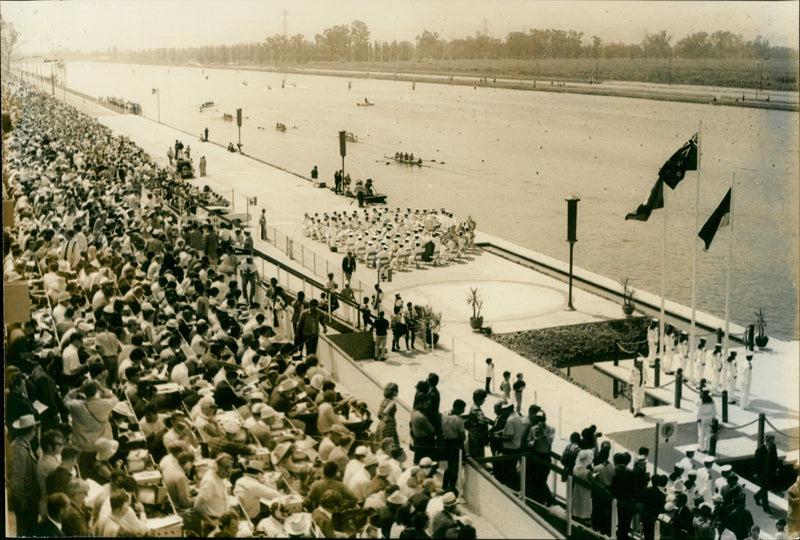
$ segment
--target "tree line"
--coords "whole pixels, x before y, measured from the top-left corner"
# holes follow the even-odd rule
[[[113,61],[165,64],[193,62],[204,64],[250,63],[257,64],[302,64],[310,62],[383,62],[419,60],[494,59],[623,58],[678,58],[761,59],[797,58],[797,49],[772,46],[759,35],[752,41],[730,31],[696,32],[676,41],[666,30],[646,34],[639,43],[608,42],[595,35],[588,37],[576,30],[531,29],[526,32],[510,32],[503,41],[481,32],[460,39],[444,40],[435,32],[425,29],[413,41],[370,41],[370,30],[364,22],[356,20],[348,25],[336,25],[326,29],[311,40],[300,34],[289,36],[278,34],[265,38],[263,42],[210,46],[119,51],[115,48],[104,53]]]

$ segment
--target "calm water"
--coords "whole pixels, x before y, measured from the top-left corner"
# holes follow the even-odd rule
[[[207,126],[212,140],[226,144],[237,140],[236,123],[222,121],[222,114],[243,107],[242,141],[246,152],[306,175],[317,163],[321,178],[331,183],[333,171],[341,165],[337,132],[343,129],[357,134],[359,143],[349,144],[345,170],[355,178],[372,178],[394,207],[446,207],[462,218],[471,213],[482,230],[562,260],[567,260],[565,197],[580,196],[575,265],[615,279],[630,277],[637,288],[656,293],[660,292],[660,262],[663,212],[657,210],[647,223],[624,221],[623,217],[645,199],[663,162],[702,125],[700,227],[723,197],[735,174],[731,312],[734,323],[749,325],[757,308],[766,308],[769,334],[783,338],[798,337],[798,113],[608,97],[528,92],[418,83],[412,92],[411,83],[354,79],[349,91],[347,78],[208,69],[97,64],[68,64],[68,86],[95,96],[116,96],[142,104],[145,117],[157,117],[157,98],[150,89],[160,87],[160,121],[198,134]],[[676,190],[667,192],[667,298],[690,304],[692,246],[700,226],[695,225],[695,173],[689,173]],[[708,252],[698,252],[698,309],[724,316],[725,275],[731,229],[722,229]],[[399,150],[422,157],[429,166],[421,168],[396,164],[383,158]],[[200,114],[198,104],[213,100],[215,107]],[[290,128],[283,134],[273,128],[278,121]],[[356,107],[366,97],[376,106]]]

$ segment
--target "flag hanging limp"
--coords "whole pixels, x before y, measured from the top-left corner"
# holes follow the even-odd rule
[[[704,242],[705,246],[704,250],[708,250],[719,228],[730,224],[730,215],[731,187],[719,205],[709,218],[701,229],[698,235]]]
[[[158,89],[156,88],[152,88],[152,94],[154,94],[158,93]]]
[[[644,203],[639,205],[636,211],[625,216],[625,220],[630,220],[647,221],[652,211],[652,210],[659,209],[664,207],[663,188],[663,181],[659,178],[654,185],[647,199]]]
[[[665,182],[673,190],[683,179],[687,170],[697,170],[697,143],[698,135],[696,132],[689,141],[688,141],[666,161],[659,171],[659,178]]]

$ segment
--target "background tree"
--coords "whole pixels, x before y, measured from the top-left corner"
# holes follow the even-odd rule
[[[367,26],[364,22],[357,20],[353,20],[350,26],[350,36],[354,50],[355,56],[354,61],[364,61],[369,60],[369,39],[370,33]]]
[[[10,78],[10,70],[13,57],[16,48],[20,45],[18,32],[11,23],[0,19],[0,50],[2,50],[2,59],[5,69],[6,76]]]
[[[666,30],[662,30],[655,34],[646,33],[642,43],[642,47],[645,57],[656,58],[666,58],[672,55],[672,50],[670,43],[672,36],[667,35]]]

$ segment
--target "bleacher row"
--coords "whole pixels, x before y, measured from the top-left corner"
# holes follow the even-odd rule
[[[218,203],[216,196],[175,179],[126,138],[114,137],[105,127],[48,97],[15,85],[14,129],[4,140],[4,186],[14,203],[15,226],[4,230],[4,282],[28,282],[32,303],[31,322],[7,325],[6,373],[33,390],[19,397],[19,407],[5,415],[13,463],[20,420],[33,416],[44,430],[59,430],[74,442],[83,427],[74,423],[73,405],[89,408],[91,388],[112,391],[114,405],[96,421],[106,435],[80,447],[80,459],[71,474],[90,483],[88,503],[69,501],[88,517],[84,534],[115,529],[96,529],[102,512],[115,512],[115,492],[128,491],[128,504],[142,505],[145,515],[133,515],[155,536],[230,534],[234,522],[240,535],[305,536],[375,534],[378,525],[388,533],[395,519],[383,511],[398,485],[376,490],[367,509],[361,495],[356,506],[327,502],[329,529],[323,532],[312,517],[320,497],[308,499],[326,461],[320,457],[342,445],[345,466],[360,459],[376,478],[378,465],[394,460],[392,446],[371,439],[370,414],[363,403],[341,391],[311,354],[303,360],[292,343],[273,339],[269,321],[256,318],[278,294],[289,304],[293,295],[274,285],[259,288],[258,303],[242,301],[235,273],[213,272],[216,256],[241,251],[233,242],[220,242],[214,254],[191,248],[187,215],[197,206]],[[225,515],[209,512],[207,501],[198,504],[227,454],[231,456],[234,473],[228,478]],[[47,521],[50,498],[40,507],[8,487],[19,535],[36,530],[36,515]],[[27,382],[35,367],[43,367],[59,394],[45,396]],[[184,469],[186,480],[200,483],[190,506],[182,497],[174,468]],[[95,442],[110,438],[118,444],[111,457],[100,461]],[[252,490],[238,484],[249,477],[270,494],[253,505]],[[98,461],[109,463],[110,478],[95,477]],[[334,426],[319,424],[319,411],[335,417]],[[154,276],[149,275],[155,260],[161,265]],[[200,225],[214,236],[211,222]],[[11,97],[4,81],[4,104]]]

